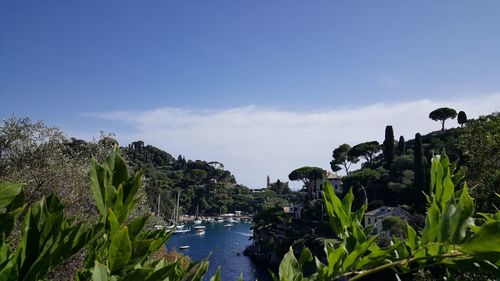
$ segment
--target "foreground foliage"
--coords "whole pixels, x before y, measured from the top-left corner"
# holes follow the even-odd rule
[[[131,218],[130,213],[137,201],[137,194],[143,178],[141,173],[129,174],[128,167],[115,148],[102,165],[93,160],[90,175],[92,192],[99,214],[99,220],[93,224],[87,225],[65,217],[63,205],[54,194],[41,199],[28,208],[25,202],[21,184],[0,183],[0,280],[35,280],[46,279],[47,273],[75,254],[85,250],[86,258],[81,269],[75,276],[75,280],[201,280],[208,268],[208,261],[187,264],[181,259],[171,262],[164,259],[151,259],[151,255],[163,246],[171,235],[165,232],[143,230],[149,216]],[[454,190],[464,175],[446,158],[435,157],[432,162],[431,189],[427,199],[429,205],[424,229],[419,234],[411,226],[406,226],[405,240],[393,237],[391,246],[382,249],[375,242],[378,236],[368,236],[372,228],[364,228],[361,223],[367,203],[356,211],[351,211],[354,196],[351,190],[341,201],[333,192],[332,186],[325,180],[324,195],[330,226],[337,235],[336,239],[330,241],[325,245],[326,259],[315,258],[306,247],[297,260],[291,248],[280,264],[278,280],[358,280],[389,269],[399,274],[438,264],[470,270],[481,270],[500,277],[500,212],[493,214],[484,213],[475,216],[474,205],[466,184],[459,190]],[[23,219],[23,228],[21,240],[17,242],[12,236],[12,231],[19,218]],[[315,272],[304,277],[303,267],[314,261]],[[221,280],[219,270],[211,280]]]
[[[500,210],[494,214],[483,213],[476,215],[474,211],[474,203],[466,184],[459,190],[454,189],[463,178],[463,171],[456,171],[456,165],[450,163],[447,157],[434,157],[432,161],[430,184],[430,193],[427,197],[428,205],[425,226],[420,234],[407,224],[404,240],[393,236],[390,247],[382,248],[376,245],[377,236],[368,235],[372,229],[363,227],[361,223],[367,204],[356,211],[351,210],[354,197],[351,190],[341,201],[334,193],[331,185],[325,180],[324,198],[329,218],[329,224],[337,235],[336,242],[325,244],[326,258],[322,260],[313,256],[306,247],[302,252],[299,259],[296,258],[292,249],[286,254],[279,267],[279,277],[273,277],[277,280],[359,280],[383,271],[392,270],[395,275],[411,272],[421,268],[437,265],[474,271],[481,270],[500,278]],[[314,261],[315,272],[304,278],[303,266]]]
[[[163,259],[153,260],[149,257],[163,246],[170,236],[162,230],[154,231],[143,230],[149,215],[133,219],[129,218],[130,212],[137,202],[136,194],[142,183],[142,173],[129,175],[128,167],[115,148],[102,165],[93,160],[90,176],[93,196],[100,214],[99,221],[91,225],[84,225],[66,217],[63,211],[64,207],[55,195],[42,198],[25,211],[24,196],[21,184],[4,183],[0,184],[0,207],[5,210],[0,215],[0,280],[36,280],[43,279],[49,271],[79,251],[85,250],[87,255],[82,268],[75,276],[76,280],[186,280],[201,280],[208,267],[208,262],[193,263],[186,267],[181,265],[182,260],[170,263]],[[10,236],[15,222],[20,215],[24,215],[24,225],[21,241],[15,245]]]

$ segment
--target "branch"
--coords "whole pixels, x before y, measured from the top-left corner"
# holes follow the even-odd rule
[[[459,252],[452,252],[454,253],[449,253],[441,255],[433,256],[428,256],[408,258],[402,260],[390,262],[390,263],[379,266],[369,270],[358,272],[358,274],[350,279],[348,280],[353,281],[360,280],[370,275],[384,270],[403,265],[406,265],[420,260],[435,259],[439,259],[450,258],[454,257],[465,256],[466,254]]]

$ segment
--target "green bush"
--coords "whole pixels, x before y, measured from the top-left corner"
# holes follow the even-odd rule
[[[93,160],[90,176],[92,192],[101,219],[93,224],[85,225],[65,216],[63,204],[54,196],[44,197],[28,208],[25,203],[21,184],[0,183],[0,280],[38,280],[46,278],[46,274],[76,253],[85,251],[86,257],[81,269],[75,276],[75,280],[201,280],[208,268],[208,260],[190,264],[187,268],[178,261],[171,264],[164,259],[154,260],[149,257],[166,243],[171,234],[163,231],[146,231],[144,226],[149,217],[130,218],[130,211],[136,203],[136,194],[142,183],[142,173],[129,174],[128,167],[115,148],[102,165]],[[464,173],[455,173],[455,165],[450,163],[446,157],[435,157],[432,162],[430,192],[427,198],[429,205],[424,229],[419,233],[407,225],[404,241],[393,237],[390,247],[382,248],[375,243],[377,236],[368,236],[372,229],[363,227],[361,223],[367,203],[355,212],[351,210],[354,198],[352,190],[341,200],[335,195],[329,182],[325,180],[324,197],[330,226],[337,236],[325,245],[326,263],[314,257],[309,249],[304,248],[298,260],[291,249],[285,256],[279,266],[279,276],[274,280],[330,280],[343,279],[358,280],[384,270],[393,269],[396,275],[432,265],[443,265],[454,268],[483,271],[500,277],[500,213],[475,215],[473,201],[465,184],[461,190],[454,190]],[[23,220],[21,240],[17,242],[11,232],[21,216]],[[305,277],[302,271],[303,265],[314,262],[315,272]],[[211,280],[220,280],[220,270]]]
[[[463,177],[463,172],[455,172],[456,165],[450,163],[447,157],[434,157],[432,162],[430,191],[427,197],[428,206],[424,229],[418,233],[410,226],[406,225],[406,239],[392,238],[391,246],[382,249],[375,242],[378,236],[368,236],[372,228],[362,227],[362,219],[367,206],[366,202],[359,210],[352,212],[351,208],[354,197],[351,190],[341,201],[334,193],[330,184],[325,180],[324,198],[328,213],[330,226],[337,235],[335,243],[327,242],[325,246],[326,263],[312,256],[310,251],[306,247],[297,261],[291,248],[280,264],[278,277],[274,276],[274,280],[351,280],[359,280],[387,270],[393,270],[396,275],[435,265],[443,265],[447,267],[486,272],[500,278],[500,211],[494,214],[481,213],[476,217],[473,200],[465,183],[462,189],[454,190]],[[302,270],[304,264],[314,262],[316,271],[305,278]]]
[[[24,222],[21,241],[16,244],[10,236],[16,220],[23,212],[26,207],[21,184],[0,183],[0,208],[4,209],[0,216],[0,280],[37,280],[44,279],[49,271],[78,252],[86,251],[86,258],[81,269],[75,276],[75,280],[187,280],[200,280],[207,270],[209,261],[190,264],[186,269],[181,265],[181,261],[170,263],[163,259],[157,260],[150,259],[150,255],[156,252],[159,248],[164,246],[171,234],[161,230],[153,231],[144,231],[144,226],[149,217],[129,218],[130,212],[136,203],[136,194],[142,183],[142,173],[129,175],[128,168],[116,147],[102,165],[93,160],[90,177],[93,196],[101,219],[92,225],[84,225],[66,217],[63,212],[64,207],[56,196],[45,197],[29,207],[24,215]]]

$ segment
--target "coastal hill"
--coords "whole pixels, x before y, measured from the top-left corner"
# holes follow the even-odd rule
[[[255,191],[243,185],[238,184],[233,174],[229,171],[224,169],[224,165],[218,161],[187,160],[181,154],[176,158],[167,152],[150,145],[145,145],[143,141],[136,141],[122,149],[131,169],[144,171],[146,179],[145,186],[148,204],[156,212],[158,199],[161,198],[160,214],[165,220],[169,219],[174,208],[177,195],[180,191],[180,213],[194,215],[197,209],[200,215],[216,215],[229,212],[240,211],[247,213],[253,213],[268,205],[272,206],[276,204],[287,204],[288,189],[277,189],[267,188]]]

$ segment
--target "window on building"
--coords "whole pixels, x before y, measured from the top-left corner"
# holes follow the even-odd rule
[[[368,224],[371,224],[371,218],[368,218]]]

